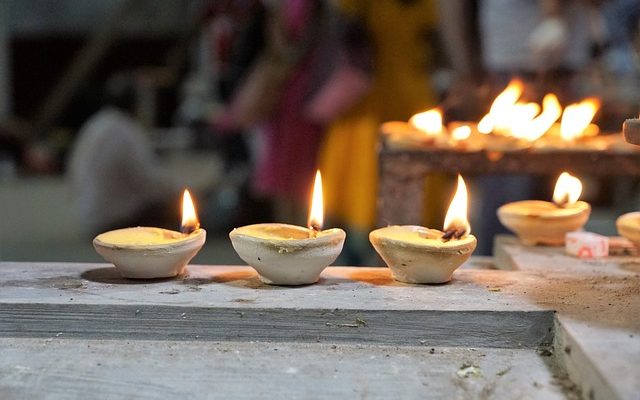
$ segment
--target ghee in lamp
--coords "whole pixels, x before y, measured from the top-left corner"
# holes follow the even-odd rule
[[[578,200],[583,188],[580,180],[563,171],[558,179],[555,188],[553,198],[554,202],[550,202],[535,200],[520,201],[506,204],[500,207],[497,212],[500,222],[507,228],[515,233],[523,243],[530,245],[542,244],[547,245],[564,245],[566,233],[582,229],[589,217],[591,208],[588,203]]]
[[[181,232],[174,231],[153,227],[136,227],[119,229],[103,233],[94,238],[93,245],[96,251],[106,260],[114,264],[121,275],[126,278],[144,279],[173,277],[182,274],[187,264],[198,252],[204,244],[206,239],[206,231],[200,228],[195,209],[189,192],[185,190],[183,196],[183,210]]]
[[[319,279],[320,273],[337,258],[342,250],[346,235],[344,231],[337,228],[322,230],[323,220],[323,206],[321,173],[317,170],[313,191],[311,205],[307,227],[276,223],[269,223],[249,225],[234,229],[229,234],[233,247],[237,253],[245,262],[256,270],[261,281],[267,284],[278,285],[302,285],[316,283]]]
[[[475,249],[477,244],[476,238],[470,234],[470,226],[467,219],[467,191],[463,178],[458,175],[458,187],[445,218],[444,231],[417,226],[408,225],[400,226],[390,226],[372,231],[369,236],[370,241],[375,249],[388,266],[395,280],[408,283],[429,284],[445,283],[451,280],[453,272],[469,258]]]

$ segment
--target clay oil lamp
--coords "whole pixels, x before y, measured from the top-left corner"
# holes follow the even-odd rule
[[[477,242],[475,237],[470,234],[470,226],[467,219],[467,193],[465,184],[462,177],[458,176],[458,187],[445,218],[444,231],[417,226],[390,226],[372,231],[369,236],[372,245],[388,266],[395,280],[408,283],[429,284],[445,283],[451,280],[453,272],[469,258],[475,249]]]
[[[506,204],[500,207],[497,212],[500,222],[507,228],[515,233],[524,244],[531,245],[541,244],[550,245],[564,245],[566,233],[582,229],[589,217],[591,209],[590,204],[578,200],[583,188],[580,180],[563,171],[557,181],[553,196],[553,202],[534,200],[520,201]]]
[[[238,255],[249,265],[257,271],[262,282],[274,285],[302,285],[316,283],[319,279],[320,273],[338,257],[342,249],[346,235],[343,230],[335,228],[322,230],[323,220],[323,200],[321,176],[319,170],[316,175],[307,227],[276,223],[268,223],[249,225],[234,229],[229,235],[233,246]]]
[[[624,237],[630,241],[638,247],[640,247],[640,212],[632,212],[621,215],[616,221],[616,226],[619,234]]]
[[[200,228],[194,205],[189,192],[185,190],[183,195],[181,232],[152,227],[135,227],[115,230],[103,233],[94,238],[93,245],[96,251],[107,261],[113,263],[121,275],[126,278],[144,279],[173,277],[182,274],[187,264],[198,252],[204,244],[206,239],[206,231]]]

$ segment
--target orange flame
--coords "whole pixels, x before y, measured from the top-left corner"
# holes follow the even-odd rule
[[[513,127],[513,131],[516,137],[532,142],[542,137],[545,133],[549,131],[553,125],[560,117],[562,113],[562,108],[556,96],[550,93],[543,98],[543,109],[541,113],[527,124],[517,127]]]
[[[465,140],[469,138],[471,134],[471,127],[467,125],[464,125],[457,127],[451,131],[451,136],[453,140],[457,141],[461,141]]]
[[[535,103],[527,103],[519,101],[524,89],[524,84],[518,80],[512,80],[509,84],[495,99],[488,113],[478,122],[478,131],[485,134],[494,133],[507,136],[511,136],[528,141],[534,141],[538,139],[551,129],[555,121],[559,119],[562,113],[562,108],[555,94],[547,94],[544,98],[542,104],[542,110],[540,114],[540,106]]]
[[[323,225],[323,200],[322,179],[321,174],[319,170],[317,170],[315,178],[314,183],[311,206],[308,219],[308,227],[312,232],[316,232],[321,230]]]
[[[600,100],[596,98],[587,98],[578,103],[571,104],[565,108],[561,121],[561,137],[566,141],[571,141],[579,138],[585,135],[586,131],[595,115],[600,107]]]
[[[513,107],[517,102],[524,90],[524,85],[520,80],[514,79],[507,86],[495,99],[492,104],[488,114],[482,118],[478,125],[478,129],[481,133],[486,134],[496,131],[508,129],[509,123],[506,121],[510,120]]]
[[[443,119],[442,112],[439,108],[435,108],[427,111],[416,114],[410,118],[409,123],[418,129],[430,136],[435,136],[440,135],[443,131],[443,125],[442,121]]]
[[[457,189],[446,215],[444,223],[444,232],[452,229],[457,230],[464,230],[463,237],[469,234],[471,229],[467,218],[468,196],[465,183],[461,175],[458,175],[458,180]]]
[[[190,194],[188,190],[185,189],[183,195],[182,208],[182,212],[181,233],[190,233],[198,229],[200,225],[196,212],[195,207]]]
[[[569,206],[575,204],[578,200],[582,191],[582,184],[579,179],[565,172],[563,172],[559,177],[556,183],[553,195],[553,202],[560,206]]]

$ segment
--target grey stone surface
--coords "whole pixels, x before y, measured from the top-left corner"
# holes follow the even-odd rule
[[[329,309],[476,311],[548,311],[548,306],[543,307],[521,295],[520,290],[528,287],[538,278],[534,274],[465,268],[457,271],[451,283],[440,285],[411,285],[394,281],[386,268],[331,267],[324,271],[318,284],[300,287],[283,287],[263,285],[251,267],[189,265],[185,276],[176,279],[145,281],[122,279],[111,264],[37,263],[0,263],[0,303],[90,304],[127,304],[180,306],[250,308],[294,308]],[[495,292],[496,288],[504,288],[503,292]]]
[[[347,396],[354,387],[359,398],[386,397],[479,398],[515,398],[505,393],[526,393],[516,398],[536,398],[540,384],[546,389],[556,374],[532,348],[551,339],[551,312],[557,311],[555,358],[564,363],[585,394],[596,399],[639,398],[640,371],[634,367],[640,358],[640,322],[640,272],[636,263],[607,260],[587,263],[563,255],[555,249],[522,249],[515,245],[504,253],[516,270],[506,271],[477,268],[489,266],[486,259],[474,260],[454,274],[452,283],[432,286],[401,284],[391,279],[388,269],[335,267],[326,269],[319,284],[295,288],[274,287],[261,284],[252,268],[190,265],[186,275],[174,280],[134,281],[121,279],[113,267],[106,264],[30,263],[0,263],[0,333],[3,353],[17,345],[12,361],[0,356],[3,372],[20,362],[43,373],[59,366],[48,359],[64,359],[59,377],[77,374],[75,365],[102,359],[128,366],[127,353],[146,354],[144,364],[132,364],[145,381],[173,382],[168,368],[168,348],[178,348],[183,361],[176,363],[176,369],[210,370],[211,377],[224,376],[217,390],[211,381],[191,386],[197,395],[201,389],[229,391],[243,398],[243,376],[265,391],[294,390],[287,381],[280,381],[287,360],[276,361],[263,346],[281,346],[296,354],[297,382],[310,388],[309,397]],[[471,394],[452,389],[446,377],[465,363],[461,358],[424,364],[412,357],[422,355],[425,347],[452,348],[464,354],[472,348],[486,354],[483,371],[508,356],[529,367],[524,374],[540,378],[515,380],[514,386],[505,386],[502,379],[471,387]],[[226,356],[203,360],[203,355],[221,346],[231,346],[229,352],[247,352],[247,361],[230,368]],[[377,361],[385,351],[406,361],[398,376],[387,373],[392,364]],[[316,369],[328,373],[337,365],[344,365],[338,384],[329,384],[329,375],[317,376]],[[101,376],[100,385],[117,387],[122,376],[114,373]],[[327,354],[327,346],[358,350],[335,358]],[[105,345],[90,358],[80,349],[92,343]],[[420,380],[405,381],[421,374],[431,377],[432,388],[425,389]],[[276,366],[259,376],[255,365]],[[0,375],[2,390],[17,390]],[[34,376],[24,380],[26,387],[38,386]],[[557,378],[565,389],[573,387],[568,381]],[[42,379],[42,385],[52,385],[53,378]],[[440,370],[440,363],[448,365],[446,374]],[[300,392],[289,392],[296,397],[308,396]],[[574,396],[576,392],[568,390],[563,395]],[[91,385],[81,379],[78,385]]]
[[[546,293],[545,305],[558,311],[557,349],[562,355],[561,359],[574,380],[580,384],[587,398],[606,399],[613,398],[640,399],[640,370],[636,366],[640,357],[640,258],[627,256],[608,257],[600,259],[582,260],[566,255],[562,247],[530,247],[522,245],[514,237],[500,237],[495,251],[497,267],[539,276],[538,282],[530,293],[538,297]]]
[[[118,399],[126,398],[147,399],[185,398],[194,399],[269,398],[278,399],[298,398],[313,399],[358,398],[363,399],[564,399],[563,390],[553,372],[534,351],[511,349],[476,349],[387,346],[241,342],[68,340],[52,338],[48,339],[0,339],[0,393],[4,399],[49,398],[85,398]]]

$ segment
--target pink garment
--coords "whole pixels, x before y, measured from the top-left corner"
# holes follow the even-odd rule
[[[317,167],[317,154],[324,129],[304,116],[305,100],[312,83],[313,67],[316,56],[314,49],[309,49],[310,52],[293,71],[283,87],[280,101],[273,115],[263,126],[264,142],[263,153],[259,159],[254,178],[254,188],[262,195],[284,199],[307,202],[310,194],[312,181]],[[299,38],[310,23],[314,23],[314,2],[305,0],[290,0],[285,2],[285,20],[287,31],[293,41]]]

